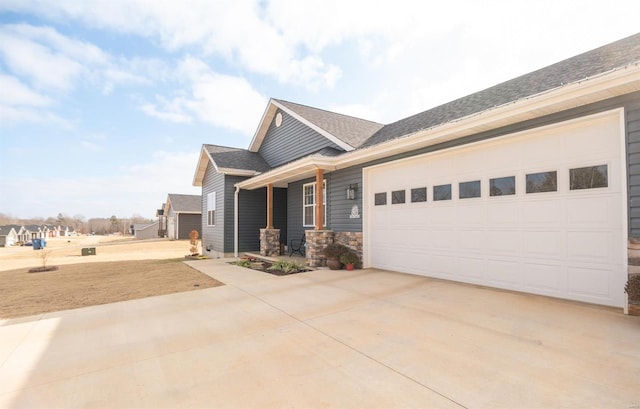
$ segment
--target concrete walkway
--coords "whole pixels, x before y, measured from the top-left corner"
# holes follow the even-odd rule
[[[625,316],[618,310],[482,288],[402,274],[374,270],[340,271],[321,270],[282,278],[229,265],[222,260],[190,262],[193,266],[228,285],[221,287],[34,316],[0,322],[0,408],[161,408],[182,407],[276,408],[285,407],[314,408],[468,407],[513,408],[575,407],[640,408],[640,318]]]

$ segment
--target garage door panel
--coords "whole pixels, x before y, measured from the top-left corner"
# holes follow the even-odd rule
[[[435,277],[621,307],[624,302],[623,286],[626,279],[626,171],[623,146],[624,134],[621,128],[621,111],[617,110],[486,141],[370,167],[364,170],[365,213],[365,259],[368,265]],[[601,188],[570,190],[570,169],[607,164],[608,185]],[[526,193],[526,174],[556,171],[558,189],[552,192]],[[491,178],[515,177],[515,195],[491,196],[489,187]],[[459,199],[458,183],[481,180],[481,198]],[[451,200],[433,201],[433,186],[451,184]],[[410,203],[411,187],[427,187],[427,202]],[[390,192],[403,189],[407,192],[407,204],[390,205]],[[373,193],[387,192],[389,203],[384,206],[373,206]]]
[[[613,207],[616,203],[615,199],[609,196],[600,196],[588,195],[583,197],[567,199],[567,220],[570,225],[587,226],[591,227],[598,226],[609,226],[620,221]]]
[[[455,259],[455,275],[461,277],[467,278],[469,282],[470,281],[475,282],[480,282],[484,279],[486,268],[486,261],[481,258],[463,257],[459,257]]]
[[[548,294],[560,294],[562,289],[564,289],[566,280],[565,279],[564,268],[562,265],[550,264],[526,263],[524,265],[524,286],[537,290],[541,290]]]
[[[533,225],[537,227],[544,227],[543,225],[551,226],[563,223],[564,214],[563,209],[563,204],[556,199],[548,196],[554,193],[538,193],[535,195],[547,195],[547,200],[534,200],[522,203],[522,219],[524,224]]]
[[[612,245],[616,241],[611,231],[569,231],[567,234],[567,257],[579,260],[586,260],[615,262]]]
[[[492,205],[487,207],[487,221],[489,225],[514,225],[519,222],[520,206],[517,202],[513,201],[505,203],[492,203]]]
[[[563,241],[564,235],[562,231],[558,230],[554,231],[530,231],[525,234],[524,253],[528,256],[559,258],[563,255]]]
[[[501,253],[509,255],[513,257],[520,253],[520,248],[521,244],[520,237],[521,235],[519,231],[513,230],[494,230],[486,232],[486,240],[485,245],[491,254],[499,254]]]
[[[568,267],[568,274],[569,291],[574,294],[584,296],[593,297],[599,299],[606,299],[611,297],[610,279],[612,272],[611,268],[577,267]]]
[[[487,261],[487,280],[491,283],[499,287],[507,286],[511,288],[515,285],[522,283],[521,263],[511,260],[504,260],[492,259]]]

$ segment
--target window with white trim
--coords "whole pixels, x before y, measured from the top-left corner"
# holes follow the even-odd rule
[[[215,226],[216,222],[215,220],[216,204],[216,192],[212,192],[208,194],[207,195],[207,225],[210,226]]]
[[[315,209],[316,211],[315,193],[316,183],[315,182],[311,183],[303,184],[303,227],[315,227]],[[324,226],[326,226],[327,218],[326,193],[326,181],[323,181],[323,194],[324,216]]]

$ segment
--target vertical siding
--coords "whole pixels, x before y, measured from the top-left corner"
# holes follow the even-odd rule
[[[202,230],[201,221],[202,219],[200,214],[189,214],[183,213],[178,215],[178,239],[189,239],[190,232],[193,230],[197,230],[200,238],[202,236],[201,231]]]
[[[627,139],[627,155],[628,177],[628,199],[629,207],[628,211],[630,236],[635,237],[640,237],[640,100],[628,103],[625,111]]]
[[[209,163],[203,180],[202,191],[202,233],[202,245],[204,250],[210,245],[214,251],[220,252],[224,252],[224,232],[225,208],[224,204],[225,192],[224,188],[225,182],[225,175],[216,172],[213,166]],[[207,194],[216,191],[216,226],[207,226]],[[203,251],[206,255],[206,250]]]
[[[277,127],[272,123],[258,152],[270,166],[275,167],[287,163],[315,152],[326,147],[331,147],[342,151],[344,150],[314,130],[303,124],[283,111],[278,111],[282,113],[283,119],[281,126]]]

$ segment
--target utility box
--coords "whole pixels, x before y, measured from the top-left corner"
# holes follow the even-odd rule
[[[90,247],[92,248],[82,248],[81,252],[82,256],[95,255],[96,255],[96,248],[94,247]]]
[[[40,238],[37,238],[32,240],[34,250],[39,250],[44,248],[45,246],[46,248],[46,242],[44,239]]]

